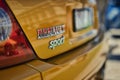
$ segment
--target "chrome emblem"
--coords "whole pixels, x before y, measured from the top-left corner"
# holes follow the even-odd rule
[[[60,25],[56,26],[47,28],[38,29],[37,31],[38,37],[38,39],[47,38],[53,36],[55,36],[61,34],[65,32],[65,25]]]

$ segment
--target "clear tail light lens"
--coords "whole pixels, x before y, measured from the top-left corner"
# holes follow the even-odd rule
[[[0,68],[2,68],[13,65],[27,61],[35,58],[34,52],[32,50],[23,32],[22,31],[22,30],[16,21],[11,12],[5,3],[4,0],[0,0]]]

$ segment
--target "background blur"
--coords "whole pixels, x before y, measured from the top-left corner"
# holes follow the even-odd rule
[[[120,0],[96,0],[98,9],[99,11],[99,15],[101,24],[104,24],[105,36],[106,38],[107,36],[109,40],[108,44],[109,42],[109,53],[107,63],[106,62],[105,76],[104,80],[120,80]],[[114,32],[111,31],[114,29]]]

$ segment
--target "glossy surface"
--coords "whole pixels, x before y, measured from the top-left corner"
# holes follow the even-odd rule
[[[29,2],[22,0],[18,0],[10,1],[12,0],[7,0],[7,2],[11,9],[15,15],[18,21],[27,37],[36,53],[39,57],[39,58],[46,59],[54,56],[65,52],[74,48],[86,42],[91,39],[97,35],[97,29],[94,28],[99,26],[97,25],[93,25],[88,27],[88,28],[81,30],[77,32],[74,32],[73,29],[74,25],[73,27],[73,9],[78,9],[82,8],[82,4],[76,0],[75,0],[71,2],[68,0],[63,1],[57,0],[53,1],[51,0],[47,0],[43,1],[37,0],[33,3],[32,4],[32,0],[29,1]],[[64,25],[64,28],[63,28],[65,32],[62,33],[54,36],[46,37],[47,38],[38,39],[38,35],[37,30],[42,29],[48,28],[47,29],[47,31],[45,30],[43,35],[46,35],[46,33],[50,33],[48,31],[49,28],[53,28],[52,31],[53,33],[57,31],[57,29],[52,27],[58,26],[62,26],[60,25]],[[62,45],[58,45],[62,43],[58,43],[56,40],[56,39],[60,39],[62,36],[64,37]],[[95,15],[94,17],[92,17],[94,21],[92,21],[96,24],[97,22],[96,18],[96,12],[92,13]],[[94,10],[94,6],[87,4],[86,3],[85,8],[89,7]],[[49,48],[50,45],[51,47],[51,40],[52,42],[52,46],[55,46],[55,48]],[[83,35],[84,35],[87,34],[89,35],[81,37]],[[91,33],[88,32],[91,31],[95,31]],[[13,5],[15,4],[16,6]],[[25,5],[26,4],[28,5]],[[59,44],[56,44],[57,43]]]
[[[35,52],[38,57],[34,60],[32,60],[29,62],[24,63],[24,65],[20,65],[9,68],[6,68],[0,71],[0,77],[3,75],[2,79],[4,80],[9,78],[17,80],[21,79],[28,80],[35,80],[39,79],[46,80],[83,80],[83,79],[87,80],[95,74],[100,69],[104,62],[106,58],[107,48],[107,44],[105,43],[106,39],[104,39],[103,32],[104,31],[97,31],[101,28],[98,22],[97,9],[95,4],[90,4],[86,2],[88,0],[80,0],[83,2],[79,2],[79,0],[63,0],[65,1],[57,0],[31,0],[27,1],[23,0],[6,0],[9,6],[16,18],[22,29]],[[93,25],[89,26],[86,28],[76,32],[74,32],[73,27],[73,10],[76,9],[88,8],[89,6],[93,11]],[[9,74],[13,72],[12,76],[6,77],[5,76]],[[18,74],[15,72],[18,71]],[[13,78],[16,77],[17,75],[17,78]]]
[[[0,35],[1,39],[0,40],[0,68],[2,68],[10,66],[21,63],[27,61],[31,60],[31,59],[35,58],[35,55],[27,41],[24,34],[21,29],[17,23],[17,22],[14,17],[9,8],[5,3],[4,0],[0,0],[0,13],[3,18],[0,18],[0,21],[2,21],[0,25],[0,33],[3,35]]]
[[[80,55],[81,47],[78,48],[70,52],[72,55],[66,54],[68,55],[61,55],[61,57],[54,58],[56,59],[54,60],[49,59],[48,63],[45,63],[38,60],[33,61],[27,64],[29,64],[29,65],[34,67],[36,69],[41,72],[42,75],[44,80],[79,80],[84,79],[88,80],[93,74],[97,72],[102,65],[106,58],[104,53],[106,53],[108,48],[107,47],[107,46],[103,40],[99,45],[95,46],[90,50],[84,54]],[[71,57],[72,57],[74,56],[74,57],[72,60]],[[104,46],[104,48],[101,47]],[[74,54],[72,54],[73,52]]]
[[[12,24],[9,16],[6,11],[2,8],[0,8],[0,41],[6,40],[8,36],[9,36],[12,29]]]
[[[24,64],[24,65],[17,66],[5,69],[0,70],[0,79],[3,80],[41,80],[41,77],[39,72],[35,70]]]

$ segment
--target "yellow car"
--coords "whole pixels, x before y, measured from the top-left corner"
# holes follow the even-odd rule
[[[108,49],[107,45],[106,40],[104,37],[104,33],[99,22],[98,16],[98,12],[96,7],[96,3],[91,0],[28,0],[0,0],[0,80],[88,80],[95,76],[101,69],[106,60],[106,57]]]

